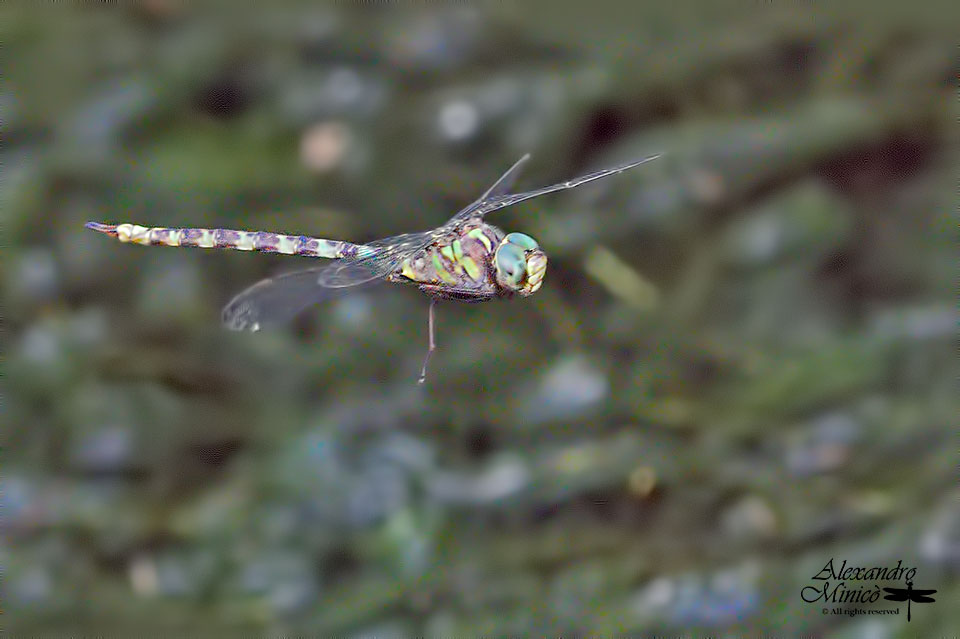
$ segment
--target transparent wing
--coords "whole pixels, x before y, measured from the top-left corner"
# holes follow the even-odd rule
[[[519,169],[529,158],[529,154],[522,158],[506,173],[478,200],[458,213],[449,221],[447,225],[458,223],[474,216],[482,217],[490,212],[504,208],[520,202],[554,192],[569,189],[622,172],[661,157],[662,154],[653,155],[640,160],[615,167],[597,171],[563,182],[524,193],[508,194],[506,192],[515,180]]]
[[[433,238],[433,231],[389,237],[360,246],[356,255],[344,257],[327,266],[294,272],[263,280],[240,293],[227,304],[222,313],[222,321],[228,329],[257,331],[261,328],[285,324],[309,306],[320,303],[338,295],[339,289],[370,283],[387,275],[397,269],[405,258],[428,244]]]
[[[401,265],[404,259],[424,247],[432,241],[435,235],[434,230],[389,237],[362,245],[356,255],[342,258],[322,271],[319,276],[319,284],[324,287],[339,288],[353,286],[387,276]]]
[[[528,153],[523,156],[486,191],[474,204],[496,197],[507,194],[509,190],[515,182],[523,166],[532,156]]]
[[[462,221],[470,218],[476,210],[486,203],[495,198],[506,195],[515,182],[524,164],[530,159],[531,155],[528,153],[522,157],[506,172],[483,194],[476,200],[453,216],[448,222],[447,225]]]
[[[228,329],[240,331],[245,330],[256,331],[262,328],[284,325],[309,306],[323,302],[339,294],[337,290],[322,286],[319,281],[320,275],[335,265],[328,266],[285,274],[263,280],[240,293],[229,302],[222,311],[222,322]]]

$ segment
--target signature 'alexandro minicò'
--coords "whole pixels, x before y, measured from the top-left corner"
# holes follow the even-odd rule
[[[136,244],[249,250],[334,259],[333,264],[291,273],[261,281],[236,296],[223,310],[223,323],[232,330],[253,330],[285,323],[308,306],[324,301],[333,290],[382,279],[391,282],[414,284],[431,297],[428,316],[429,344],[418,381],[423,384],[430,356],[435,349],[434,330],[434,305],[439,298],[471,303],[534,293],[542,286],[548,258],[535,240],[524,233],[507,233],[483,220],[486,214],[535,197],[585,184],[629,169],[658,158],[660,154],[531,191],[509,194],[523,164],[531,157],[527,153],[481,196],[437,229],[399,235],[364,244],[276,233],[219,229],[147,227],[129,223],[114,225],[88,221],[85,227]]]

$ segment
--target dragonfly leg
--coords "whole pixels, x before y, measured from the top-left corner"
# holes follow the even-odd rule
[[[431,298],[428,314],[428,332],[429,336],[428,349],[423,364],[420,377],[417,383],[421,385],[425,383],[427,367],[431,356],[436,347],[434,336],[434,309],[436,302],[436,298]]]

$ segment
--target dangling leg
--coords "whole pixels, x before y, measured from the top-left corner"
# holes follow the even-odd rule
[[[431,298],[428,314],[428,330],[429,336],[428,349],[423,364],[420,377],[417,383],[421,385],[425,383],[427,367],[431,356],[436,347],[434,337],[434,309],[436,302],[436,298]]]

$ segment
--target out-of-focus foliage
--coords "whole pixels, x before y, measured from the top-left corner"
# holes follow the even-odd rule
[[[947,636],[956,633],[960,542],[956,472],[956,183],[960,162],[956,131],[956,12],[831,9],[810,3],[631,3],[607,10],[582,2],[566,11],[517,3],[352,3],[276,8],[260,2],[217,13],[165,0],[136,3],[13,3],[2,6],[4,307],[3,620],[10,635],[234,632],[324,636],[631,635],[686,632],[847,637]],[[491,222],[536,236],[552,258],[544,288],[525,302],[438,307],[438,352],[425,388],[414,385],[426,341],[426,300],[413,289],[370,288],[311,311],[287,331],[249,335],[221,331],[218,310],[233,294],[268,274],[314,265],[303,258],[120,245],[82,228],[85,220],[286,231],[356,241],[435,227],[479,193],[528,150],[535,158],[518,187],[536,187],[659,150],[663,159],[589,187],[500,211]],[[916,588],[938,588],[938,604],[914,605],[912,617],[825,615],[799,593],[830,558],[866,566],[916,565]]]

